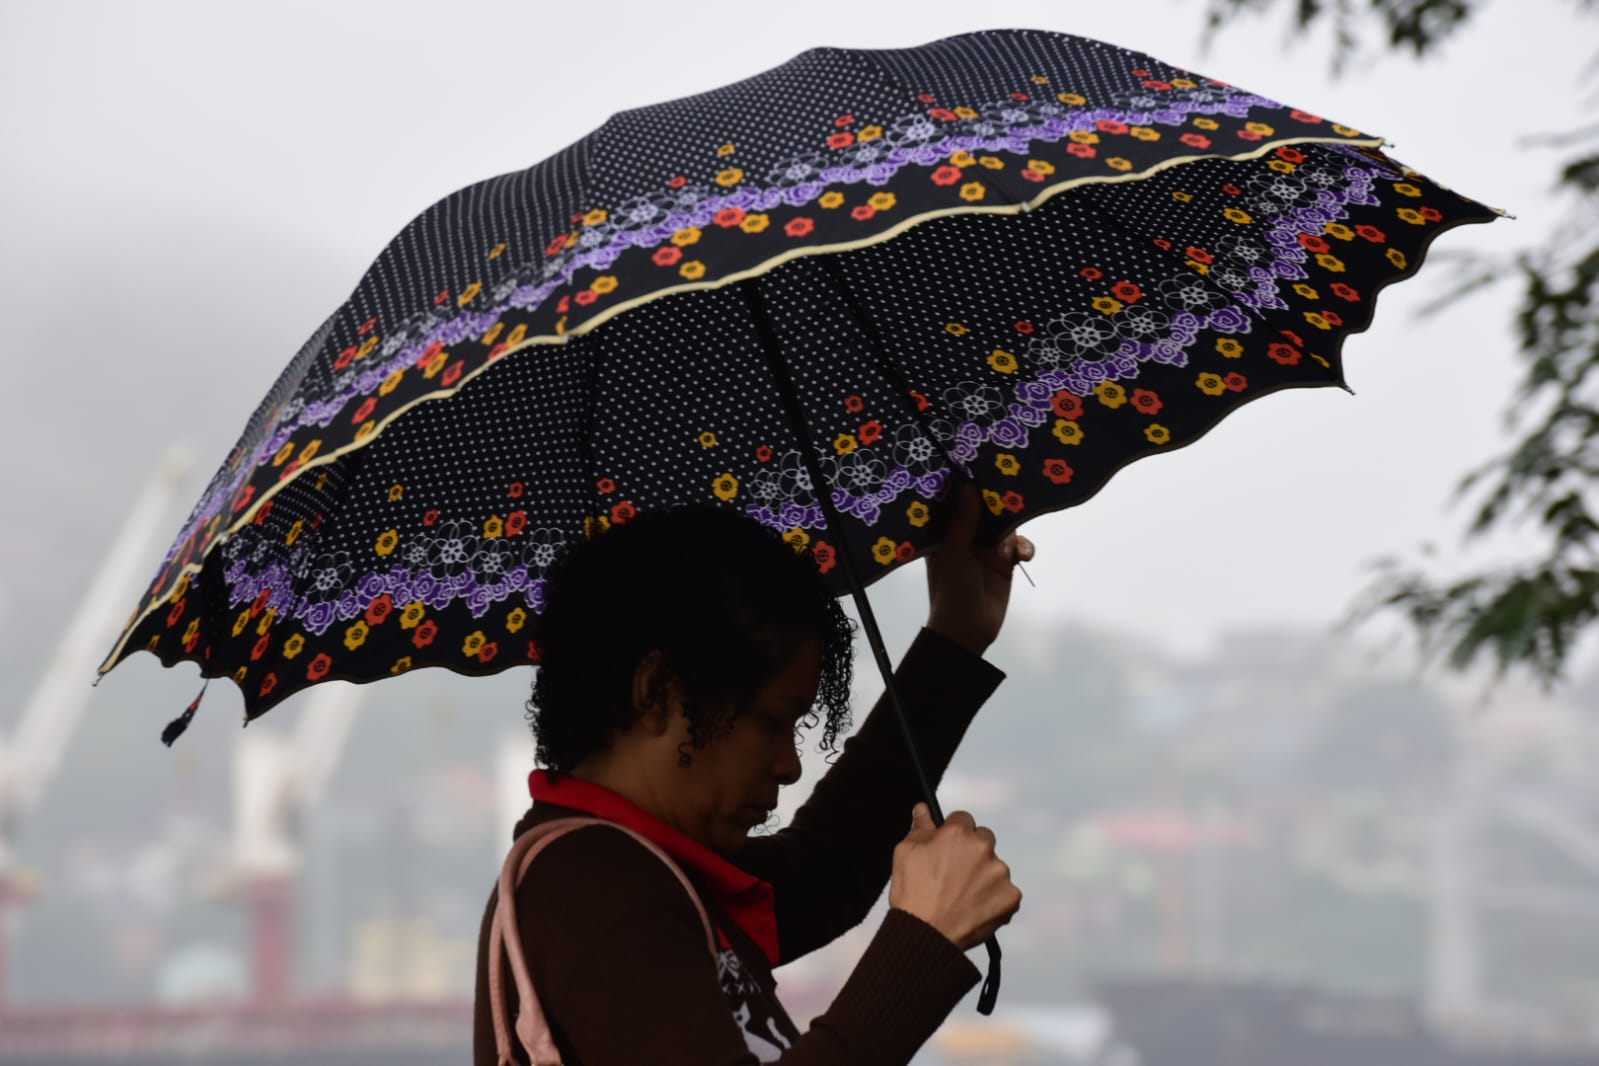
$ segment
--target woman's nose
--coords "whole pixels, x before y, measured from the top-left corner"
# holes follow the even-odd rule
[[[799,779],[802,773],[799,748],[797,744],[785,747],[786,754],[780,757],[776,767],[776,775],[781,785],[795,784]]]

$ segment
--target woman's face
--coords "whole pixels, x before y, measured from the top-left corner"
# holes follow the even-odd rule
[[[751,829],[766,822],[777,801],[779,787],[796,782],[802,776],[796,731],[798,721],[812,710],[819,685],[822,661],[821,642],[813,637],[798,646],[785,666],[758,691],[748,711],[736,719],[731,730],[708,741],[704,749],[694,749],[688,741],[687,719],[679,715],[674,730],[692,760],[689,767],[674,767],[680,781],[676,820],[680,830],[720,854],[731,855],[743,845]]]

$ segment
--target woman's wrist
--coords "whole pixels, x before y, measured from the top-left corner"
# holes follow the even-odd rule
[[[937,617],[930,617],[924,627],[931,630],[961,646],[976,656],[982,657],[992,642],[992,638],[988,638],[976,633],[968,626],[962,626]]]

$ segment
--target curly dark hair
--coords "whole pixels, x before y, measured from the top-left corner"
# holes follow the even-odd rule
[[[637,514],[632,520],[566,548],[545,573],[544,608],[531,627],[539,649],[539,663],[527,708],[539,762],[557,776],[606,746],[637,719],[631,692],[637,665],[652,649],[661,652],[667,669],[658,673],[654,696],[673,678],[681,683],[693,748],[701,750],[748,711],[757,691],[782,669],[806,638],[821,641],[822,668],[816,703],[804,723],[813,729],[825,713],[825,729],[818,750],[834,751],[839,733],[849,727],[854,628],[822,576],[810,549],[798,550],[774,532],[740,513],[704,504]],[[678,763],[689,766],[692,756],[684,749]]]

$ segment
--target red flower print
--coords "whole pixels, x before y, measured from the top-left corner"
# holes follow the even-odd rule
[[[1042,172],[1031,168],[1027,168],[1020,171],[1020,176],[1027,180],[1034,182],[1042,182],[1045,176]]]
[[[937,168],[931,173],[931,179],[935,184],[943,186],[951,185],[960,180],[963,172],[958,168],[951,165],[945,165]]]
[[[1131,71],[1132,76],[1140,78],[1147,78],[1151,77],[1151,73],[1146,69],[1135,69]]]
[[[508,487],[508,494],[512,499],[519,498],[524,494],[525,488],[524,483],[517,481],[511,483]]]
[[[1222,188],[1225,193],[1232,196],[1239,196],[1242,192],[1241,188],[1232,184],[1225,184]]]
[[[565,314],[569,312],[571,304],[571,299],[570,295],[564,295],[557,304],[557,309],[558,313]]]
[[[1100,269],[1093,267],[1086,267],[1079,271],[1080,275],[1086,279],[1091,280],[1098,280],[1103,277],[1103,273]]]
[[[1341,316],[1335,311],[1328,309],[1322,309],[1320,313],[1325,320],[1334,327],[1342,326],[1343,322]]]
[[[167,616],[166,625],[169,628],[173,627],[183,614],[186,609],[186,599],[179,599],[173,603],[171,608]]]
[[[1142,82],[1145,88],[1155,91],[1169,91],[1172,87],[1170,83],[1161,80],[1149,79]]]
[[[425,648],[435,641],[438,633],[438,627],[435,621],[429,618],[418,626],[412,638],[413,644],[418,648]]]
[[[541,650],[537,641],[530,640],[528,644],[527,653],[527,658],[532,662],[539,662],[541,659]]]
[[[1247,380],[1245,376],[1237,372],[1230,372],[1224,378],[1224,382],[1228,391],[1239,392],[1244,390],[1247,386]]]
[[[332,663],[331,657],[325,652],[316,655],[308,665],[307,678],[312,681],[319,681],[329,673]]]
[[[1068,153],[1083,159],[1094,158],[1097,154],[1096,149],[1091,145],[1081,143],[1077,142],[1073,142],[1067,146]]]
[[[258,696],[263,697],[267,696],[275,689],[278,679],[275,672],[270,672],[263,677],[258,690]]]
[[[1082,417],[1084,411],[1082,397],[1065,390],[1061,390],[1054,393],[1052,399],[1052,408],[1059,417],[1070,420],[1074,420]]]
[[[376,317],[371,317],[362,324],[358,329],[358,335],[364,335],[372,330],[376,322]]]
[[[351,421],[357,423],[365,421],[374,411],[377,405],[377,397],[373,396],[368,396],[362,404],[355,411]]]
[[[394,607],[391,593],[384,593],[369,604],[363,615],[369,626],[377,626],[382,624],[393,611]]]
[[[255,598],[252,602],[249,614],[251,618],[257,617],[265,608],[270,600],[271,593],[272,589],[263,589]]]
[[[815,221],[808,217],[796,217],[785,224],[784,231],[788,236],[796,238],[807,236],[815,230]]]
[[[841,128],[851,125],[855,121],[853,114],[845,114],[838,116],[835,120],[835,127]]]
[[[929,116],[941,121],[954,121],[957,117],[953,112],[946,108],[938,107],[930,109]]]
[[[1422,206],[1419,211],[1423,218],[1429,221],[1434,222],[1440,221],[1442,217],[1441,213],[1435,208],[1428,206]]]
[[[1022,495],[1013,490],[1005,493],[1002,498],[1003,504],[1006,510],[1015,513],[1020,511],[1024,505],[1024,499]]]
[[[1236,135],[1241,139],[1252,141],[1258,141],[1262,139],[1262,134],[1256,131],[1247,129],[1240,129],[1235,131]]]
[[[437,509],[429,509],[424,514],[422,520],[424,526],[430,527],[437,522],[439,515]]]
[[[858,395],[850,395],[845,398],[844,405],[849,412],[853,413],[860,413],[864,408],[864,400]]]
[[[1308,250],[1317,254],[1325,253],[1330,251],[1330,246],[1326,241],[1319,237],[1304,233],[1299,233],[1297,237],[1299,243]]]
[[[713,220],[716,225],[726,228],[737,226],[743,221],[747,213],[743,208],[734,206],[724,208],[716,213]]]
[[[670,188],[677,189],[682,188],[686,183],[686,177],[682,175],[678,175],[671,178],[667,183]]]
[[[1065,460],[1058,458],[1046,459],[1043,465],[1043,470],[1046,477],[1055,484],[1068,484],[1074,476],[1074,470]]]
[[[1302,355],[1299,349],[1287,344],[1277,342],[1270,345],[1267,354],[1275,361],[1282,365],[1296,365],[1300,362]]]
[[[275,500],[269,498],[258,511],[253,519],[253,523],[257,525],[263,525],[271,513]]]
[[[1182,143],[1190,147],[1203,150],[1207,149],[1211,146],[1211,142],[1209,138],[1201,134],[1193,133],[1186,133],[1179,138]]]
[[[932,104],[935,98],[931,93],[922,93],[917,96],[918,101],[925,104]]]
[[[1131,398],[1134,407],[1144,414],[1152,415],[1157,413],[1162,409],[1163,405],[1157,394],[1152,391],[1140,388],[1135,388]]]
[[[312,530],[319,529],[320,525],[324,518],[323,514],[319,513],[312,517],[311,524]]]
[[[596,481],[596,487],[600,493],[609,495],[616,491],[616,484],[613,478],[607,477],[602,477]]]
[[[1029,321],[1019,321],[1014,324],[1014,328],[1019,332],[1025,334],[1032,334],[1036,328],[1034,324]]]
[[[440,354],[443,350],[444,346],[442,342],[434,342],[425,349],[417,359],[414,365],[418,367],[424,367]]]
[[[612,507],[610,513],[611,520],[614,525],[623,525],[636,516],[636,510],[630,501],[622,500]]]
[[[850,146],[855,140],[854,132],[844,131],[832,135],[827,138],[827,144],[829,148],[835,149],[839,149]]]
[[[1132,304],[1138,301],[1143,295],[1141,288],[1137,285],[1128,281],[1121,281],[1112,287],[1111,292],[1113,296],[1124,303]]]
[[[825,541],[817,541],[813,547],[812,552],[820,573],[826,574],[831,571],[836,564],[836,553],[833,547]]]
[[[508,346],[507,342],[502,341],[494,345],[489,352],[487,356],[488,361],[495,361],[505,354],[508,350]]]
[[[1322,122],[1322,118],[1314,114],[1298,110],[1294,110],[1290,112],[1292,118],[1298,121],[1310,124],[1318,124]]]
[[[916,390],[910,390],[908,395],[916,402],[918,411],[925,411],[929,408],[930,404],[925,395]]]
[[[910,541],[902,541],[896,546],[895,551],[896,560],[900,562],[907,562],[915,558],[915,547]]]
[[[1350,286],[1342,282],[1335,282],[1330,286],[1331,290],[1334,294],[1347,301],[1358,301],[1359,295],[1357,291]]]
[[[564,248],[566,240],[565,234],[554,239],[546,246],[545,253],[546,257],[552,257],[556,255]]]
[[[654,264],[661,267],[674,266],[682,260],[683,256],[682,249],[674,246],[666,246],[658,249],[651,258]]]
[[[1010,97],[1013,101],[1024,102],[1030,99],[1028,94],[1020,92],[1011,92]]]
[[[1188,257],[1198,262],[1206,264],[1213,262],[1213,256],[1206,250],[1192,246],[1185,249]]]
[[[1155,238],[1152,243],[1161,248],[1169,250],[1173,246],[1170,240],[1163,238]]]
[[[493,660],[497,654],[498,650],[498,644],[492,640],[484,644],[479,650],[477,657],[480,662],[486,664]]]
[[[855,220],[864,221],[874,217],[877,212],[875,208],[868,204],[863,204],[857,206],[851,210],[851,215]]]
[[[773,455],[773,449],[768,445],[763,444],[756,449],[756,458],[761,462],[766,462],[770,461]]]
[[[269,649],[271,638],[270,634],[266,634],[261,636],[255,643],[250,654],[251,661],[258,661],[265,653]]]
[[[1101,132],[1112,134],[1123,134],[1128,131],[1128,127],[1125,123],[1115,120],[1101,120],[1096,123],[1096,128]]]
[[[1298,164],[1304,161],[1305,157],[1303,153],[1296,149],[1288,146],[1283,146],[1276,150],[1275,155],[1279,158],[1287,162],[1294,164]]]
[[[857,435],[860,443],[864,445],[872,444],[882,436],[882,426],[878,421],[872,420],[864,423],[859,426]]]
[[[233,504],[232,509],[235,512],[242,510],[249,504],[255,493],[255,487],[253,484],[246,486]]]
[[[509,512],[505,521],[505,535],[510,536],[516,536],[525,530],[527,519],[526,512],[520,509]]]
[[[1305,347],[1305,342],[1299,334],[1293,331],[1287,330],[1280,330],[1280,335],[1287,338],[1294,346],[1301,348]]]
[[[587,306],[593,304],[599,297],[599,293],[591,289],[586,289],[575,294],[574,298],[577,304],[581,306]]]
[[[435,306],[444,302],[450,295],[450,290],[447,288],[440,291],[435,297],[433,302]]]
[[[452,387],[458,382],[462,375],[464,368],[464,360],[458,359],[445,370],[442,380],[445,387]]]
[[[1381,244],[1386,242],[1386,234],[1377,227],[1367,224],[1355,226],[1356,233],[1361,237],[1369,242]]]

